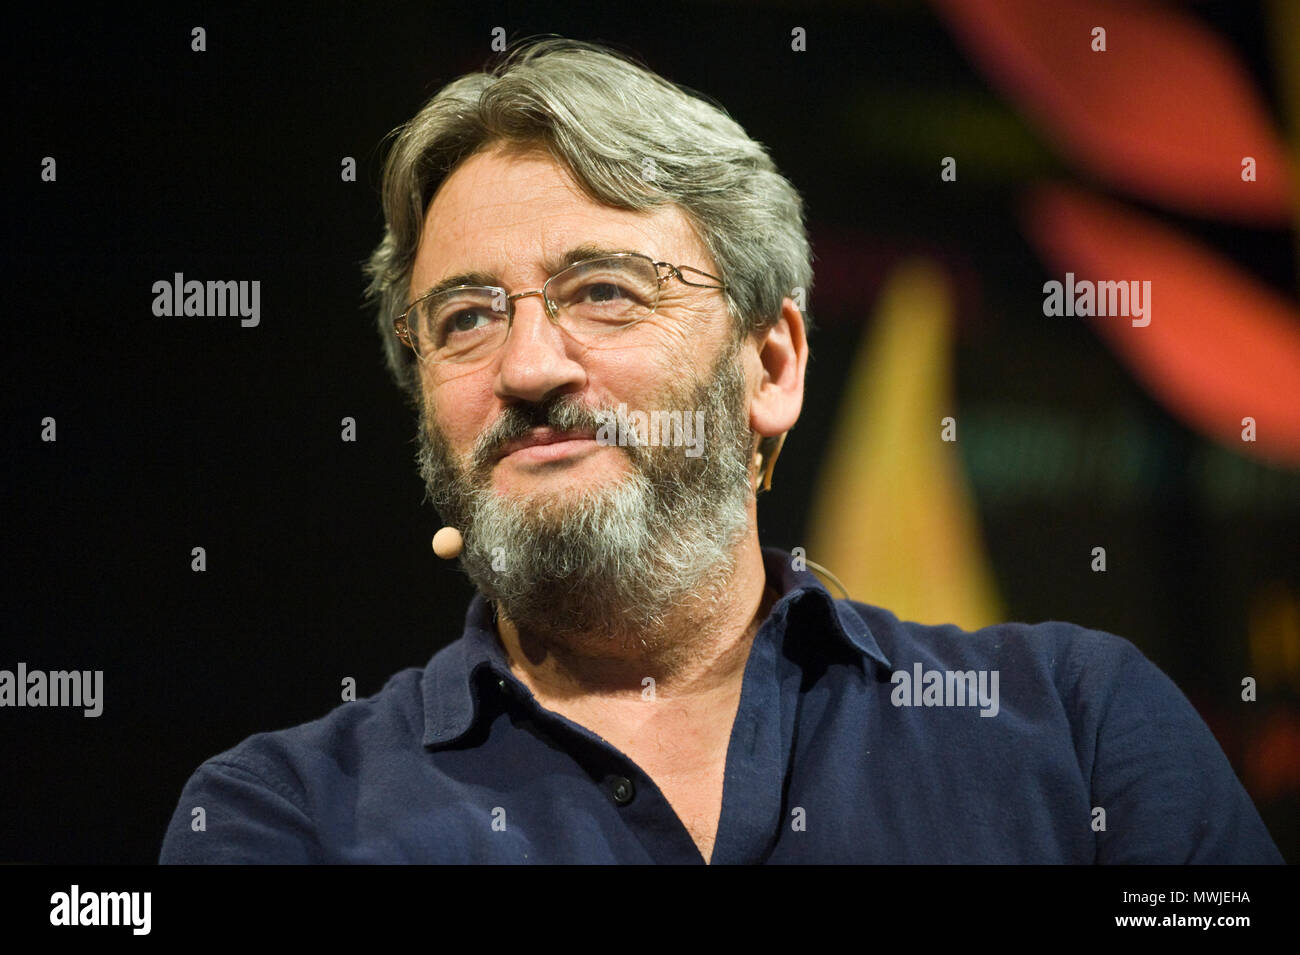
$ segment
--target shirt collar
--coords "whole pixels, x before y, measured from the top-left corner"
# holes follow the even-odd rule
[[[528,691],[511,672],[506,654],[497,634],[494,608],[481,592],[476,592],[468,607],[462,637],[436,653],[425,669],[421,684],[424,703],[425,727],[423,745],[447,745],[466,733],[475,724],[479,707],[480,671],[487,671],[493,679],[524,695]],[[763,547],[762,554],[768,583],[781,595],[765,621],[787,629],[792,619],[820,618],[830,626],[809,628],[814,632],[825,631],[843,645],[878,663],[887,670],[892,668],[866,623],[848,599],[835,600],[816,576],[795,555],[775,547]]]

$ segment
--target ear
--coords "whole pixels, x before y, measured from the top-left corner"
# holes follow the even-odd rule
[[[803,316],[790,297],[783,300],[781,313],[776,323],[753,338],[757,357],[758,379],[751,394],[749,413],[750,428],[761,438],[777,437],[790,430],[798,419],[802,406],[808,350]]]

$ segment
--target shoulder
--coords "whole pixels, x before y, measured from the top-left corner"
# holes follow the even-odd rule
[[[1159,672],[1132,642],[1115,634],[1063,621],[998,623],[969,631],[954,624],[926,624],[902,620],[888,610],[854,601],[845,601],[865,624],[894,668],[919,662],[941,669],[1002,669],[1029,679],[1048,680],[1063,690],[1094,681],[1114,679],[1134,665],[1144,672]]]
[[[1007,758],[1045,745],[1072,754],[1091,809],[1090,830],[1096,833],[1097,862],[1280,862],[1282,857],[1209,727],[1174,682],[1130,641],[1110,633],[1063,622],[1002,623],[970,631],[951,625],[934,626],[902,621],[886,610],[854,602],[851,609],[861,617],[890,663],[891,702],[906,706],[950,706],[954,675],[987,674],[992,699],[986,715],[1000,716],[973,738],[987,748],[1000,740]]]
[[[1003,712],[1042,727],[1053,724],[1070,733],[1080,747],[1101,732],[1156,719],[1204,726],[1190,703],[1175,683],[1132,642],[1115,634],[1061,621],[1035,623],[1007,622],[969,630],[950,624],[932,625],[906,621],[881,608],[855,602],[850,605],[867,626],[891,666],[881,669],[879,678],[912,687],[928,682],[987,679]]]
[[[301,791],[314,769],[345,768],[363,753],[407,745],[410,740],[419,741],[423,731],[423,669],[409,668],[391,676],[376,694],[353,701],[343,702],[323,716],[309,722],[278,730],[256,733],[233,747],[206,760],[203,766],[232,768],[261,776],[267,783],[291,790]]]
[[[205,760],[186,782],[164,838],[159,860],[164,863],[270,863],[297,864],[321,861],[325,836],[336,824],[330,814],[346,809],[346,794],[354,790],[358,779],[399,752],[418,750],[423,731],[423,671],[413,667],[396,674],[373,696],[343,703],[316,720],[288,728],[254,734],[234,746]]]
[[[246,802],[253,799],[279,803],[311,819],[335,782],[356,773],[361,761],[382,758],[383,754],[419,745],[424,728],[424,691],[420,682],[424,669],[410,668],[391,676],[376,694],[342,703],[318,719],[284,729],[255,734],[204,761],[187,782],[182,803],[208,798],[209,802]]]

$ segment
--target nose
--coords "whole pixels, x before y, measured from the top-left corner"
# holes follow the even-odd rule
[[[494,392],[498,398],[507,401],[541,402],[553,394],[582,389],[586,383],[585,368],[568,354],[574,344],[549,317],[541,291],[522,294],[514,303],[514,315],[507,337],[500,350],[494,384]]]

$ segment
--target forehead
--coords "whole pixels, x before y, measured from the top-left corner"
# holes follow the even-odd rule
[[[547,265],[561,261],[568,250],[585,245],[620,251],[639,251],[659,260],[690,265],[716,274],[713,262],[684,212],[672,204],[649,211],[624,210],[601,204],[583,193],[560,163],[541,151],[520,152],[499,147],[468,158],[445,180],[426,211],[412,276],[412,297],[452,274],[471,271],[494,275],[502,285],[539,284],[548,276]]]

